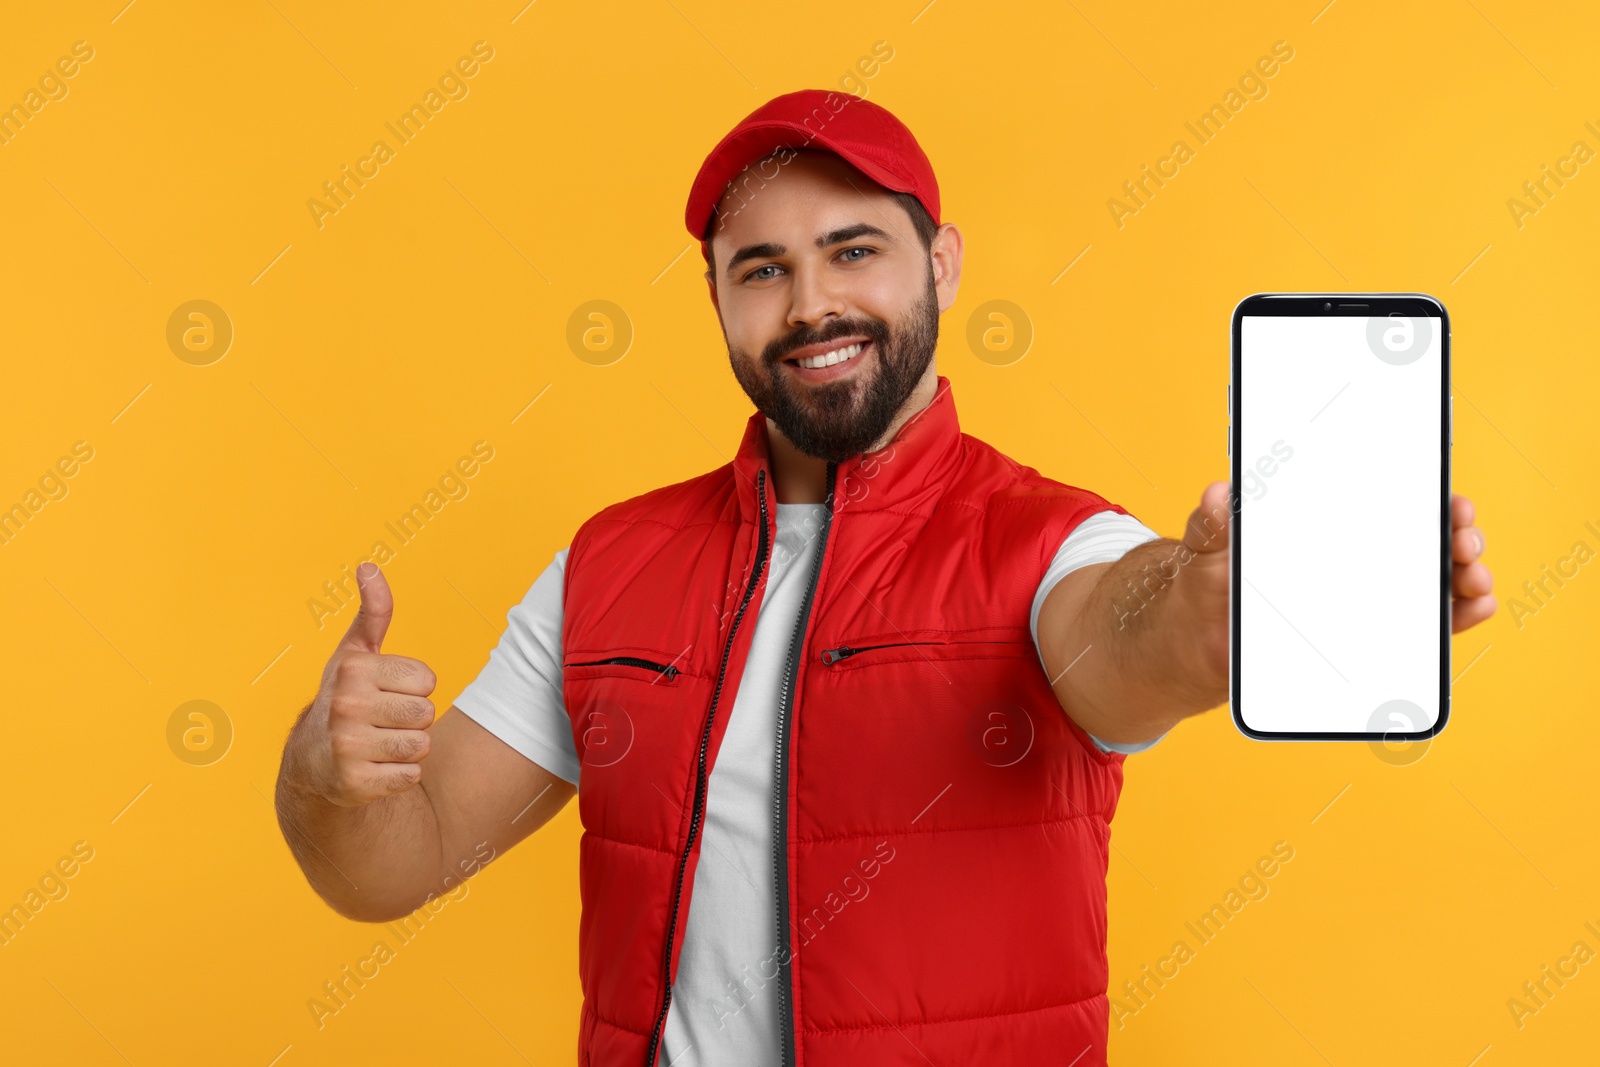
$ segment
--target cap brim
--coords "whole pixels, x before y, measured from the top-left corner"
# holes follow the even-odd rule
[[[770,120],[740,130],[721,141],[703,163],[692,187],[685,222],[691,233],[703,234],[729,183],[750,165],[783,148],[822,150],[835,154],[880,186],[895,192],[913,192],[915,186],[821,132],[809,130],[804,125],[785,120]],[[702,253],[709,260],[708,242],[702,238]]]

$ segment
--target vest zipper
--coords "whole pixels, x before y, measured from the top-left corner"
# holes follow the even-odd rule
[[[671,665],[664,665],[647,660],[633,657],[613,657],[599,660],[567,663],[563,666],[582,666],[620,664],[654,670],[669,679],[673,678],[679,673],[679,669]]]
[[[780,1028],[780,1067],[793,1067],[796,1061],[794,1022],[792,1015],[792,972],[789,948],[789,897],[787,879],[787,803],[788,752],[793,700],[797,686],[801,651],[832,523],[834,490],[837,464],[828,462],[825,501],[827,506],[809,582],[791,641],[783,683],[778,704],[777,723],[774,830],[774,883],[776,894],[776,932],[780,963],[777,985]]]
[[[662,963],[663,997],[650,1040],[645,1067],[654,1067],[672,997],[671,964],[676,924],[689,856],[692,851],[703,816],[708,784],[706,761],[712,725],[737,629],[763,573],[769,550],[767,505],[764,492],[766,470],[757,470],[757,490],[761,524],[759,529],[756,562],[750,579],[730,626],[700,741],[691,821],[685,846],[679,865],[667,924]]]

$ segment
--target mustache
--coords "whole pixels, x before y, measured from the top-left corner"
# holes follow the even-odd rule
[[[877,320],[847,321],[840,320],[823,329],[801,331],[767,345],[763,355],[765,362],[772,364],[781,361],[793,352],[803,347],[847,337],[865,336],[880,345],[890,334],[887,324]]]

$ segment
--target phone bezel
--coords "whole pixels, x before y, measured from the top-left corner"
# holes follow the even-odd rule
[[[1256,293],[1240,301],[1232,314],[1229,406],[1230,496],[1230,674],[1229,703],[1234,724],[1245,736],[1259,740],[1423,741],[1439,734],[1450,717],[1451,641],[1451,456],[1452,436],[1450,330],[1448,313],[1440,300],[1422,293]],[[1240,639],[1241,611],[1242,506],[1233,488],[1242,482],[1241,418],[1244,395],[1241,377],[1242,319],[1247,316],[1364,317],[1397,313],[1414,317],[1437,317],[1441,322],[1441,368],[1440,601],[1441,676],[1438,719],[1427,729],[1410,732],[1263,731],[1246,724],[1237,696],[1242,672]]]

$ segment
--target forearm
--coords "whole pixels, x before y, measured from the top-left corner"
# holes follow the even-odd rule
[[[313,889],[342,916],[362,921],[382,921],[406,915],[422,904],[429,893],[443,893],[442,877],[445,870],[438,819],[425,789],[411,789],[356,806],[334,804],[315,789],[310,768],[307,709],[297,722],[287,742],[276,787],[276,810],[284,837]]]
[[[1066,622],[1058,646],[1073,652],[1055,669],[1054,689],[1076,722],[1093,735],[1108,742],[1138,742],[1157,737],[1183,719],[1216,706],[1227,699],[1225,597],[1220,618],[1217,611],[1217,583],[1226,581],[1225,558],[1217,575],[1217,559],[1198,556],[1180,541],[1161,539],[1137,546],[1102,571],[1078,610]]]

